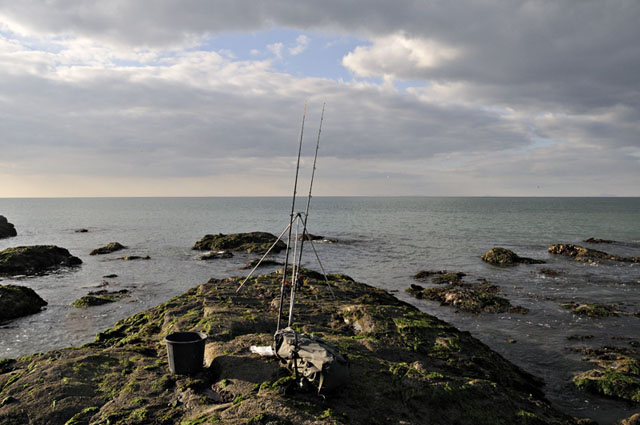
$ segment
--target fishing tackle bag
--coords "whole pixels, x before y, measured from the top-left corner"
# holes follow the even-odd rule
[[[274,333],[274,353],[297,377],[301,377],[317,389],[318,393],[331,391],[345,384],[349,376],[349,364],[347,359],[339,353],[335,346],[315,336],[298,333],[289,327]]]

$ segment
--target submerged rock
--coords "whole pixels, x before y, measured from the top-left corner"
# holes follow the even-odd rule
[[[232,252],[227,250],[222,250],[224,251],[213,251],[203,255],[199,258],[202,260],[225,259],[234,257]]]
[[[574,302],[571,302],[560,305],[564,308],[571,310],[575,314],[594,318],[598,318],[614,316],[618,316],[617,312],[613,306],[597,303],[584,303],[582,304]]]
[[[144,256],[131,255],[133,256],[125,256],[120,258],[125,261],[142,260],[149,260],[152,258],[148,255]]]
[[[239,251],[245,251],[249,253],[265,254],[278,238],[272,234],[265,232],[252,232],[250,233],[240,233],[225,235],[226,234],[210,235],[206,235],[192,247],[195,250],[201,250],[220,251],[224,250]],[[282,241],[278,241],[270,252],[277,253],[286,248],[286,244]]]
[[[0,322],[36,313],[40,311],[42,307],[47,305],[47,302],[40,297],[37,293],[30,288],[14,285],[0,285]]]
[[[505,248],[497,247],[490,249],[481,256],[482,260],[491,264],[498,265],[532,264],[544,264],[546,261],[529,258],[519,256],[514,252]]]
[[[576,387],[589,392],[614,398],[623,399],[634,402],[640,403],[640,354],[637,350],[614,347],[603,347],[599,349],[583,349],[579,351],[587,357],[588,362],[597,365],[596,369],[589,370],[574,376],[573,382]]]
[[[0,385],[3,397],[12,397],[16,400],[0,409],[0,423],[193,424],[217,423],[242,424],[372,424],[431,423],[439,425],[524,423],[574,425],[580,422],[556,410],[544,399],[541,381],[506,360],[470,335],[393,297],[384,291],[335,275],[328,275],[335,297],[331,296],[324,281],[305,276],[306,282],[299,292],[295,313],[295,326],[305,333],[320,335],[350,357],[352,377],[343,388],[324,398],[300,388],[295,379],[275,358],[262,357],[247,350],[250,345],[270,345],[277,317],[270,306],[279,295],[280,275],[272,274],[253,277],[241,291],[235,292],[243,278],[213,279],[161,305],[120,321],[85,346],[36,354],[0,363]],[[191,376],[172,375],[168,369],[164,336],[177,330],[206,332],[210,337],[205,348],[205,370]]]
[[[70,254],[67,249],[51,245],[36,245],[34,246],[23,246],[12,248],[8,248],[0,252],[0,275],[37,274],[48,270],[65,266],[76,266],[82,263],[80,259]]]
[[[125,249],[128,247],[124,246],[117,242],[112,242],[102,247],[91,250],[90,255],[99,255],[106,254]]]
[[[602,239],[591,237],[583,241],[587,243],[598,244],[610,244],[619,243],[619,242],[612,240]]]
[[[426,281],[430,280],[434,283],[439,284],[457,284],[462,283],[462,278],[467,275],[462,272],[449,272],[445,270],[441,271],[425,271],[423,270],[414,275],[413,279],[420,281]]]
[[[419,285],[412,284],[405,290],[418,299],[426,299],[439,302],[443,305],[451,306],[460,310],[476,314],[485,313],[497,313],[508,312],[525,314],[529,311],[524,307],[514,306],[506,299],[498,295],[499,289],[496,285],[492,285],[486,279],[479,279],[477,283],[466,283],[461,280],[464,273],[453,274],[456,278],[452,280],[448,278],[443,281],[434,281],[434,283],[449,283],[445,288],[425,288]],[[428,277],[439,279],[443,276],[453,275],[445,272],[422,272],[415,276],[422,275],[424,280]]]
[[[579,261],[594,263],[602,262],[600,260],[606,260],[624,262],[631,262],[636,263],[640,262],[640,257],[622,257],[600,251],[571,244],[556,244],[549,247],[548,251],[553,254],[572,257]]]
[[[243,269],[251,269],[257,266],[260,261],[259,268],[264,267],[280,266],[285,264],[281,262],[269,259],[264,259],[261,263],[259,258],[252,260],[243,267]]]
[[[13,224],[8,222],[6,218],[4,216],[0,215],[0,239],[4,238],[17,236],[17,232],[14,225]]]
[[[110,291],[104,290],[89,292],[89,294],[78,299],[73,302],[72,305],[78,308],[85,308],[115,302],[125,297],[129,297],[129,291],[125,289],[117,291]]]

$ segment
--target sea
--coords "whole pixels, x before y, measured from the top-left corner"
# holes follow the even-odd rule
[[[318,255],[308,248],[303,263],[307,268],[347,274],[356,280],[384,289],[401,299],[475,336],[507,359],[546,381],[545,395],[559,409],[570,415],[591,418],[602,424],[611,424],[640,411],[640,405],[587,394],[574,388],[570,379],[576,374],[594,367],[572,348],[613,346],[628,347],[640,343],[640,319],[632,314],[640,312],[640,264],[626,263],[589,264],[547,253],[551,244],[572,243],[624,256],[640,256],[640,198],[444,197],[313,197],[308,218],[308,232],[326,237],[313,243]],[[284,197],[213,197],[209,198],[138,198],[0,199],[0,213],[15,225],[19,236],[0,240],[0,249],[24,245],[51,244],[66,248],[84,262],[80,267],[37,276],[1,277],[1,284],[17,284],[32,288],[49,303],[42,312],[0,325],[0,357],[13,357],[86,343],[120,319],[159,304],[211,278],[246,275],[248,270],[241,269],[257,255],[239,253],[232,258],[203,261],[192,246],[206,234],[264,231],[279,235],[289,223],[292,199]],[[432,301],[415,299],[404,291],[415,281],[412,277],[421,270],[442,270],[466,272],[468,282],[483,278],[500,287],[501,295],[515,305],[529,308],[529,314],[469,314]],[[519,255],[544,260],[548,264],[496,267],[483,262],[480,255],[492,247],[506,247]],[[72,301],[102,287],[109,290],[129,289],[131,296],[115,303],[84,309],[72,307]],[[567,302],[614,304],[623,315],[599,319],[577,316],[560,305]],[[107,255],[89,256],[91,250],[117,241],[129,249]],[[592,245],[583,241],[591,237],[618,241],[608,245]],[[151,256],[149,260],[121,261],[123,255]],[[542,267],[561,272],[552,278],[540,272]],[[298,199],[294,210],[303,211],[307,199]]]

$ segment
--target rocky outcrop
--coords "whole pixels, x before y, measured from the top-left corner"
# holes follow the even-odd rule
[[[588,362],[597,366],[597,368],[580,373],[573,378],[573,382],[576,387],[589,392],[614,398],[623,399],[640,404],[640,351],[633,349],[614,347],[603,347],[599,349],[580,349],[579,352],[586,357]]]
[[[561,255],[571,257],[579,261],[594,263],[599,263],[604,260],[623,262],[631,262],[636,263],[640,262],[640,257],[622,257],[604,252],[571,244],[556,244],[549,246],[548,251],[552,254]]]
[[[0,215],[0,239],[4,238],[17,236],[17,232],[14,225],[13,224],[8,222],[6,218],[4,216]]]
[[[201,250],[220,251],[224,250],[239,251],[244,251],[249,253],[264,254],[276,242],[277,237],[272,234],[265,232],[252,232],[250,233],[223,234],[213,235],[206,235],[192,247],[195,250]],[[287,248],[283,241],[278,241],[270,252],[277,253]]]
[[[8,248],[0,252],[0,275],[36,274],[64,266],[76,266],[82,263],[80,259],[70,254],[67,249],[51,245],[37,245],[33,246],[23,246],[12,248]]]
[[[118,291],[112,291],[102,290],[90,292],[89,294],[78,299],[73,302],[72,305],[78,308],[85,308],[115,302],[125,297],[129,297],[129,292],[126,288]]]
[[[47,306],[47,302],[42,299],[37,293],[30,288],[14,285],[0,285],[0,322],[9,320],[39,312],[43,306]]]
[[[95,249],[90,252],[90,255],[99,255],[106,254],[114,252],[128,248],[117,242],[111,242],[105,246],[98,248]]]
[[[15,359],[0,360],[0,400],[9,400],[0,410],[0,423],[38,424],[42,423],[143,424],[356,424],[516,424],[524,423],[570,425],[580,422],[554,409],[543,397],[540,381],[495,353],[477,339],[379,290],[339,275],[329,275],[335,298],[327,290],[324,279],[316,280],[307,275],[305,285],[299,290],[295,313],[295,326],[304,333],[320,335],[350,357],[350,378],[345,386],[323,398],[300,387],[290,372],[280,367],[279,360],[252,354],[246,347],[271,344],[277,318],[271,304],[279,295],[280,275],[274,274],[253,277],[239,292],[235,292],[243,278],[213,279],[161,305],[116,323],[114,327],[97,335],[95,341],[82,347],[36,354]],[[204,331],[210,336],[205,349],[205,370],[192,376],[172,375],[168,368],[163,337],[172,331]]]
[[[497,247],[490,249],[481,256],[482,260],[491,264],[498,265],[532,264],[544,264],[546,261],[529,258],[519,256],[514,252],[505,248]]]

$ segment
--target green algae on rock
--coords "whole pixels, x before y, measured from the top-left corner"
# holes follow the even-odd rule
[[[529,258],[519,256],[514,252],[505,248],[495,247],[490,249],[481,256],[482,260],[491,264],[498,265],[532,264],[544,264],[546,261]]]
[[[614,308],[613,306],[597,303],[586,303],[582,304],[574,302],[570,302],[560,305],[564,308],[571,310],[574,314],[596,318],[609,317],[614,316],[618,316],[618,312]]]
[[[37,293],[30,288],[14,285],[0,285],[0,322],[36,313],[40,311],[42,307],[47,305],[47,302],[40,297]]]
[[[299,331],[320,336],[338,347],[351,361],[351,380],[339,390],[323,399],[299,389],[288,371],[280,367],[278,360],[249,353],[248,346],[271,344],[276,322],[274,302],[279,296],[280,275],[276,273],[252,277],[239,293],[235,291],[243,278],[213,279],[163,304],[120,321],[85,346],[26,356],[0,364],[0,399],[11,397],[16,400],[0,409],[0,422],[28,424],[77,422],[96,424],[204,424],[208,423],[359,424],[512,424],[517,423],[569,425],[581,422],[556,410],[544,399],[541,381],[506,360],[470,335],[395,298],[386,292],[354,281],[343,275],[328,275],[335,297],[327,290],[325,280],[303,270],[306,282],[299,292],[294,325]],[[211,335],[205,350],[206,369],[192,377],[169,374],[163,337],[174,331],[201,331]]]
[[[600,251],[571,244],[557,244],[549,246],[548,251],[553,254],[571,257],[579,261],[594,263],[598,263],[604,260],[623,262],[631,262],[636,263],[640,262],[640,257],[622,257]]]
[[[84,308],[101,305],[109,303],[115,302],[125,297],[129,297],[129,291],[125,289],[117,291],[111,291],[103,290],[91,292],[87,295],[75,300],[72,305],[78,308]]]
[[[445,284],[447,283],[452,284],[461,283],[462,279],[466,274],[462,272],[449,272],[445,270],[439,271],[428,271],[422,270],[412,277],[418,281],[426,281],[430,280],[434,283],[439,284]]]
[[[264,232],[252,232],[248,233],[223,234],[213,235],[209,234],[205,236],[193,246],[193,250],[204,250],[219,251],[223,250],[240,251],[244,251],[251,253],[263,254],[276,242],[277,237],[270,233]],[[276,243],[271,252],[277,253],[286,248],[286,244],[280,240]]]
[[[127,247],[117,242],[111,242],[104,246],[93,250],[90,253],[90,255],[99,255],[106,254],[114,252],[121,250],[128,248]]]
[[[51,245],[36,245],[34,246],[21,246],[12,248],[8,248],[0,252],[0,275],[37,274],[52,269],[61,267],[76,266],[81,264],[82,260],[70,254],[67,249]]]
[[[603,347],[599,349],[583,349],[579,351],[585,355],[590,363],[597,365],[596,369],[586,371],[574,376],[573,382],[576,387],[589,392],[609,397],[640,403],[640,352],[632,349],[613,347]]]

